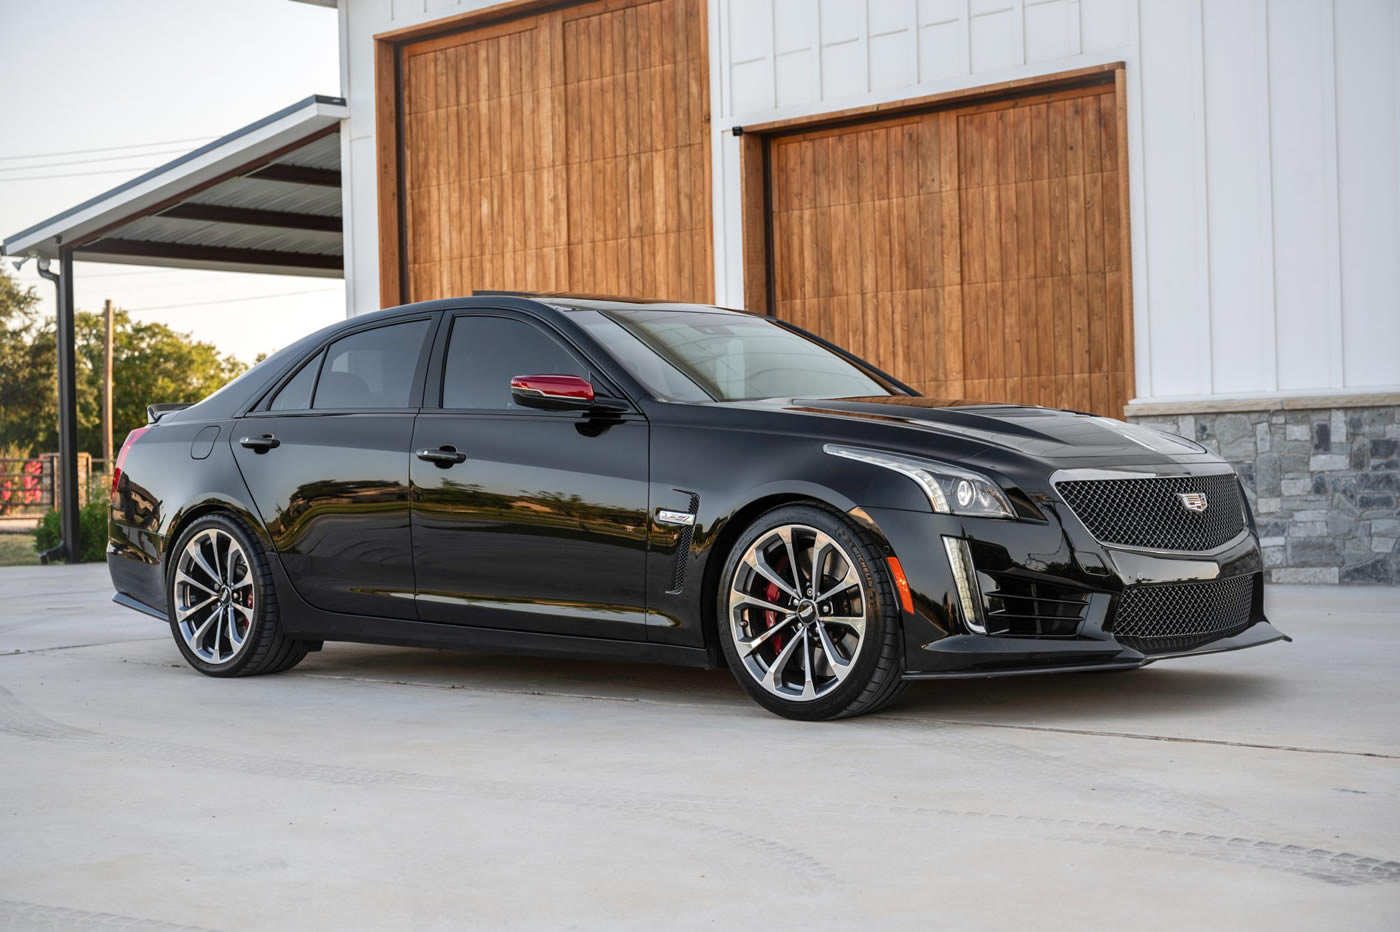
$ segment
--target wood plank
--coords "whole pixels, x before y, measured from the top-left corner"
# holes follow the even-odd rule
[[[397,49],[392,43],[379,41],[374,46],[375,94],[376,171],[379,266],[379,298],[381,307],[393,306],[402,302],[400,237],[401,233],[399,166]]]
[[[650,283],[682,298],[713,295],[713,263],[709,196],[707,127],[685,115],[706,112],[704,83],[692,79],[689,62],[702,62],[708,55],[685,44],[702,40],[695,0],[603,0],[513,17],[471,30],[402,46],[410,62],[403,92],[414,101],[404,135],[414,162],[403,172],[408,179],[397,193],[407,216],[404,244],[415,265],[437,265],[413,276],[424,298],[466,285],[637,292]],[[492,281],[463,280],[480,274]],[[480,255],[480,263],[457,261]]]
[[[1119,235],[1120,253],[1122,344],[1124,351],[1123,381],[1120,395],[1114,395],[1115,405],[1121,396],[1124,406],[1135,394],[1135,367],[1133,327],[1130,224],[1129,225],[1128,150],[1126,104],[1127,97],[1125,77],[1121,71],[1115,74],[1115,91],[1118,193],[1118,200],[1121,219]]]
[[[767,281],[769,273],[765,226],[766,222],[766,206],[764,198],[764,148],[767,144],[764,138],[756,133],[740,137],[741,227],[743,269],[744,307],[761,315],[775,312],[770,307]],[[788,248],[788,240],[775,238],[775,260],[777,248]],[[785,197],[779,202],[784,213],[792,210]],[[775,268],[787,267],[782,263],[775,262]]]
[[[1117,189],[1117,154],[1105,156],[1103,87],[1033,95],[1027,99],[780,135],[772,143],[769,178],[774,190],[773,216],[775,308],[926,391],[1113,412],[1116,355],[1110,348],[1121,327],[1111,322],[1109,239],[1118,229],[1117,198],[1102,192]]]

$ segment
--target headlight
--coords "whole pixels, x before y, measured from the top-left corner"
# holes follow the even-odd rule
[[[978,473],[950,464],[884,452],[835,444],[826,444],[823,449],[826,453],[886,468],[906,476],[920,486],[935,512],[980,517],[1011,518],[1016,515],[1004,493],[991,479]]]

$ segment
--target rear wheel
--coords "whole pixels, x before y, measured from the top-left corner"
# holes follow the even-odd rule
[[[723,570],[718,598],[720,643],[732,672],[753,699],[771,711],[793,719],[821,720],[867,713],[889,704],[902,690],[899,609],[879,551],[867,535],[840,516],[819,506],[785,506],[765,514],[739,538]]]
[[[278,617],[276,596],[265,553],[243,523],[230,515],[219,513],[198,518],[182,533],[171,553],[167,583],[167,604],[172,633],[180,651],[190,665],[208,676],[227,677],[279,672],[297,665],[307,653],[307,645],[284,635]]]

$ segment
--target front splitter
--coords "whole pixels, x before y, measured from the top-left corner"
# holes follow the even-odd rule
[[[977,678],[1134,669],[1162,660],[1233,651],[1291,639],[1267,621],[1258,621],[1240,634],[1206,643],[1190,650],[1157,654],[1146,654],[1110,641],[1094,642],[1090,645],[1068,641],[1035,641],[1031,639],[997,639],[957,635],[925,648],[943,655],[944,660],[954,657],[963,662],[944,670],[905,672],[902,677],[908,680]]]

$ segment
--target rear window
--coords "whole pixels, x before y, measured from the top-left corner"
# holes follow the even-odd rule
[[[374,409],[416,407],[411,397],[414,377],[429,327],[429,320],[418,320],[355,333],[334,342],[327,348],[311,406],[316,409]]]
[[[270,406],[270,410],[305,410],[310,408],[313,390],[324,352],[321,352],[308,361],[289,382],[287,382],[274,398]]]

